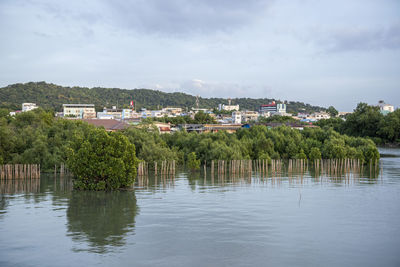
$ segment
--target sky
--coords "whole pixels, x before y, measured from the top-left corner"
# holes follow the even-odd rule
[[[352,111],[360,101],[375,105],[380,99],[400,108],[400,0],[176,0],[16,0],[0,0],[0,86],[31,81],[44,81],[66,86],[137,88],[147,88],[170,92],[183,92],[204,97],[216,97],[233,98],[238,97],[267,98],[303,102],[327,107],[333,105],[340,111]]]

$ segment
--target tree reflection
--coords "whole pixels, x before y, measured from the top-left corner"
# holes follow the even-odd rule
[[[78,250],[87,250],[98,253],[103,253],[124,245],[126,241],[125,238],[129,232],[133,232],[135,224],[135,217],[138,211],[136,199],[134,192],[85,192],[76,191],[72,192],[67,211],[68,230],[73,240],[80,244],[84,241],[84,244],[89,246],[89,249],[85,248],[75,249]]]

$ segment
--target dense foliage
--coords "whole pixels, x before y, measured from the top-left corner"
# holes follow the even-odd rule
[[[339,118],[333,118],[326,120],[320,120],[315,124],[326,129],[331,128],[341,133],[353,136],[368,137],[372,138],[377,144],[392,143],[400,144],[400,109],[386,115],[382,115],[378,107],[368,105],[365,103],[359,103],[353,113],[347,115],[346,120]]]
[[[65,87],[43,82],[32,82],[23,84],[14,84],[0,89],[0,108],[21,109],[22,102],[33,102],[44,108],[50,108],[56,111],[61,111],[62,104],[75,103],[86,103],[95,104],[97,110],[101,110],[105,106],[117,105],[120,107],[128,105],[131,100],[135,101],[137,110],[143,107],[151,109],[158,109],[163,107],[172,106],[187,108],[195,107],[196,97],[183,93],[167,93],[155,90],[143,89],[138,89],[130,90],[114,88],[105,88]],[[269,103],[275,99],[264,98],[260,99],[242,98],[236,98],[232,100],[234,104],[239,104],[241,110],[258,110],[260,105]],[[300,102],[289,102],[287,106],[288,112],[311,112],[323,110],[325,109]],[[220,104],[228,104],[228,100],[221,98],[203,98],[199,97],[199,103],[200,107],[214,109]]]
[[[120,133],[108,133],[103,129],[91,129],[87,135],[75,135],[73,141],[68,149],[68,157],[67,161],[69,169],[74,173],[75,179],[75,188],[86,190],[113,190],[130,186],[134,183],[136,175],[137,161],[135,154],[135,146],[129,142],[128,138]]]
[[[264,117],[259,117],[258,122],[259,123],[293,123],[297,122],[297,123],[301,124],[301,122],[297,120],[292,117],[288,116],[282,116],[274,115],[276,116]]]
[[[188,133],[181,131],[173,134],[160,136],[164,139],[168,146],[184,153],[185,159],[192,152],[196,152],[196,156],[202,162],[221,159],[229,160],[234,159],[267,159],[271,158],[275,159],[306,158],[311,159],[326,158],[331,159],[352,158],[367,162],[378,159],[379,155],[378,151],[373,141],[368,139],[357,137],[351,137],[337,133],[331,129],[325,130],[318,128],[307,128],[302,131],[296,130],[289,127],[283,126],[271,129],[264,126],[254,126],[249,129],[240,129],[236,133],[230,134],[223,131],[215,133],[207,133],[199,134],[194,132]]]
[[[61,163],[65,163],[67,150],[75,135],[79,133],[86,134],[92,127],[82,121],[62,120],[55,119],[52,113],[40,109],[30,112],[25,112],[12,117],[7,115],[0,117],[0,163],[6,163],[41,164],[41,171],[46,171],[53,170],[55,165],[59,166]]]

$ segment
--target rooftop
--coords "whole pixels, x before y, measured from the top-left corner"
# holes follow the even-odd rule
[[[83,121],[87,122],[88,123],[97,127],[103,127],[107,130],[105,131],[113,131],[122,130],[128,127],[128,124],[124,122],[112,119],[84,119]]]
[[[96,105],[92,104],[63,104],[63,107],[93,107]]]

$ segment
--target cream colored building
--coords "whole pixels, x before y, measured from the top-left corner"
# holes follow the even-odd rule
[[[219,106],[219,110],[232,111],[239,111],[239,105],[225,105],[223,104]]]
[[[247,122],[253,121],[257,121],[260,115],[258,112],[254,111],[245,111],[243,112],[242,113],[242,121]]]
[[[311,115],[309,118],[314,120],[329,119],[332,117],[327,113],[325,112],[316,112],[312,114]]]
[[[96,118],[96,113],[94,104],[63,104],[63,113],[64,117],[70,117],[83,119],[87,119]]]

